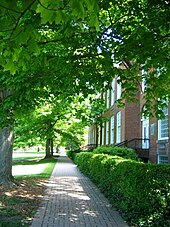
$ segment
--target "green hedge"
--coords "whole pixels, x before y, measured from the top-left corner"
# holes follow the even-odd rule
[[[104,154],[95,154],[86,152],[82,152],[75,155],[75,161],[79,168],[83,172],[92,179],[110,200],[113,205],[117,207],[122,214],[124,218],[130,225],[135,226],[170,226],[170,221],[169,217],[170,211],[170,166],[168,165],[146,164],[130,160],[125,159],[117,156],[112,156]]]
[[[125,158],[135,160],[139,160],[139,158],[135,151],[132,149],[125,147],[119,147],[109,146],[111,147],[107,146],[102,146],[95,148],[93,151],[93,153],[99,154],[103,153],[101,154],[106,154],[119,156]]]
[[[67,156],[73,160],[74,160],[74,158],[76,154],[81,152],[81,150],[79,149],[75,150],[68,150],[67,152]]]

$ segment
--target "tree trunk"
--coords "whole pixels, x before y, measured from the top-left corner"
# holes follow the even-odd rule
[[[0,131],[0,185],[12,186],[13,185],[12,166],[12,161],[13,143],[13,139],[14,141],[13,134],[13,129],[9,127],[6,127],[1,130]]]
[[[53,138],[51,138],[51,156],[53,156]]]
[[[50,158],[51,156],[51,150],[50,139],[49,137],[46,141],[46,154],[45,158]]]
[[[45,158],[51,158],[53,155],[53,138],[48,138],[46,141],[46,154]]]

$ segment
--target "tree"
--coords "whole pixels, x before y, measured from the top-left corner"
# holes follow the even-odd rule
[[[140,87],[141,79],[141,70],[144,69],[146,73],[142,75],[147,84],[145,92],[146,106],[145,110],[151,112],[151,108],[158,117],[164,104],[170,95],[170,90],[168,85],[170,81],[169,73],[170,65],[168,44],[169,46],[169,1],[155,1],[144,0],[135,2],[130,0],[122,1],[110,1],[73,0],[67,1],[33,0],[23,1],[17,0],[13,0],[12,3],[6,0],[2,0],[0,4],[1,21],[0,37],[1,41],[0,48],[0,60],[1,70],[0,87],[3,92],[10,91],[10,94],[1,100],[0,112],[1,128],[9,127],[12,128],[14,118],[13,114],[18,115],[23,112],[33,109],[47,99],[52,95],[68,99],[74,94],[83,93],[85,97],[90,94],[100,90],[102,88],[105,81],[109,83],[115,75],[118,75],[123,89],[122,98],[132,101],[133,96]],[[117,68],[117,63],[125,66]]]
[[[76,0],[57,2],[48,0],[38,1],[35,0],[24,2],[16,0],[10,5],[4,0],[1,5],[2,21],[5,26],[0,33],[3,40],[1,47],[1,64],[5,70],[10,70],[13,74],[21,68],[25,69],[30,65],[31,55],[36,56],[41,56],[40,60],[48,62],[56,62],[56,56],[63,56],[60,51],[62,46],[64,50],[68,52],[68,61],[65,61],[67,78],[74,75],[80,71],[79,75],[73,77],[82,85],[86,80],[92,84],[96,83],[100,85],[105,81],[110,81],[115,74],[118,74],[123,88],[122,98],[126,98],[131,101],[134,96],[135,92],[139,89],[141,80],[141,70],[144,69],[146,73],[142,76],[148,85],[145,91],[146,106],[145,110],[151,111],[151,106],[154,110],[156,115],[159,116],[161,104],[169,97],[169,87],[165,86],[169,80],[169,51],[168,47],[169,43],[169,1],[136,1],[135,4],[131,0],[121,1],[107,1],[109,2],[84,0],[80,1]],[[50,59],[42,55],[41,45],[47,45],[50,43],[60,43],[60,48],[56,47]],[[119,63],[124,64],[124,68],[113,67]],[[100,69],[103,73],[94,73]],[[159,76],[155,76],[157,73],[159,69]],[[59,59],[59,64],[64,65]],[[13,26],[13,24],[14,17],[16,21]],[[61,65],[57,70],[61,70]],[[89,68],[92,70],[90,74]],[[84,76],[82,73],[84,69]]]
[[[90,116],[91,112],[90,106],[89,99],[84,99],[82,95],[72,97],[72,102],[65,100],[60,100],[55,97],[51,97],[51,99],[42,104],[42,106],[31,112],[25,114],[21,117],[15,119],[15,147],[20,146],[31,146],[36,145],[45,144],[46,158],[50,158],[53,154],[53,142],[57,144],[66,144],[67,148],[69,143],[75,146],[79,146],[83,140],[81,136],[84,136],[84,127],[88,125],[91,120]]]

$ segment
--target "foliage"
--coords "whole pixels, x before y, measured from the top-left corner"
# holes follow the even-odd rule
[[[46,140],[49,138],[53,138],[55,143],[59,145],[72,146],[79,146],[83,140],[84,131],[84,127],[88,124],[88,118],[89,108],[84,101],[79,102],[79,98],[76,97],[70,102],[66,100],[61,100],[54,98],[56,97],[51,97],[51,101],[47,101],[41,106],[33,111],[23,115],[16,118],[15,123],[15,146],[26,146],[26,145],[30,146],[42,144],[44,145]]]
[[[108,197],[112,204],[117,207],[129,224],[135,226],[167,226],[170,222],[169,218],[170,206],[169,208],[170,200],[169,194],[170,188],[170,182],[169,178],[170,168],[168,165],[146,164],[121,158],[117,156],[112,156],[104,154],[96,154],[85,152],[76,154],[74,159],[76,163],[79,167],[81,171],[91,178],[99,187],[104,194]]]
[[[66,128],[66,133],[63,133],[60,142],[60,144],[66,147],[66,149],[72,150],[76,150],[80,148],[80,146],[84,141],[85,124],[85,122],[77,121],[78,122],[74,121],[68,126],[67,130]]]
[[[107,154],[115,156],[119,156],[125,158],[135,160],[139,160],[139,158],[135,151],[132,149],[125,147],[121,148],[123,147],[111,146],[102,146],[95,148],[93,151],[93,153],[98,154]]]
[[[135,163],[121,163],[114,172],[111,173],[111,175],[117,182],[113,189],[112,193],[117,192],[117,198],[115,197],[114,199],[125,216],[127,220],[134,224],[144,226],[167,226],[170,221],[168,218],[170,210],[170,199],[169,195],[170,187],[169,175],[170,171],[170,167],[166,165],[149,164]]]
[[[6,99],[5,106],[14,109],[25,109],[28,103],[31,108],[43,98],[48,98],[51,93],[57,96],[60,94],[67,98],[72,94],[82,92],[86,95],[101,90],[105,81],[109,83],[115,75],[118,75],[123,89],[122,95],[127,101],[131,101],[141,85],[141,70],[146,71],[142,76],[146,82],[147,86],[144,92],[146,111],[159,116],[164,103],[169,97],[170,93],[168,83],[170,79],[169,74],[169,29],[170,25],[169,14],[169,1],[152,1],[146,0],[133,2],[132,0],[120,1],[110,1],[72,0],[68,1],[32,0],[27,1],[13,0],[11,5],[8,0],[2,0],[0,6],[1,19],[0,40],[1,38],[0,53],[0,64],[2,67],[2,76],[5,83],[1,83],[1,88],[14,91],[15,95],[15,103],[12,97]],[[116,66],[122,64],[119,68]],[[20,105],[16,105],[18,101]]]
[[[67,156],[74,161],[76,154],[81,152],[83,152],[79,149],[75,150],[67,150]]]
[[[13,126],[15,118],[25,113],[31,112],[40,107],[53,97],[59,100],[71,102],[73,97],[78,94],[82,94],[82,99],[87,97],[90,94],[95,94],[102,91],[105,82],[106,85],[104,90],[108,89],[111,81],[117,75],[122,87],[122,99],[133,102],[137,92],[143,92],[141,88],[141,80],[145,81],[147,86],[144,92],[145,108],[142,109],[148,114],[155,115],[158,117],[162,116],[163,107],[166,105],[166,101],[170,99],[170,85],[169,36],[170,25],[169,14],[169,1],[152,1],[146,0],[140,1],[124,0],[107,1],[87,0],[53,1],[49,0],[31,0],[25,1],[17,0],[13,0],[12,3],[7,0],[1,0],[0,7],[1,16],[0,21],[1,26],[0,32],[0,127]],[[50,137],[48,138],[48,145],[53,143]],[[49,135],[54,134],[50,126]],[[141,71],[144,72],[141,77]]]

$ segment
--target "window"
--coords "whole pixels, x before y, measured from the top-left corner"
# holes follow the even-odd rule
[[[121,84],[119,83],[117,83],[117,99],[120,99],[121,97]]]
[[[120,143],[121,141],[121,114],[120,110],[117,114],[117,125],[116,130],[117,128],[116,133],[116,143]]]
[[[104,135],[105,137],[104,132],[104,123],[102,126],[102,145],[104,145]]]
[[[101,135],[100,137],[101,133],[101,127],[99,125],[98,130],[98,143],[100,146],[100,141]]]
[[[168,164],[168,156],[164,155],[159,155],[158,158],[158,163],[161,164]]]
[[[95,142],[95,131],[96,130],[92,129],[89,131],[88,140],[89,145],[90,144],[94,144]]]
[[[109,122],[106,122],[106,145],[110,144],[109,143]]]
[[[93,135],[92,142],[94,145],[96,143],[95,140],[96,137],[95,136],[96,132],[94,128],[93,130],[93,134],[92,137]]]
[[[115,79],[113,79],[111,86],[112,87],[111,92],[111,106],[113,106],[115,101]]]
[[[111,122],[110,126],[111,128],[110,141],[111,144],[114,144],[114,116],[111,117]]]
[[[107,90],[106,95],[106,107],[109,108],[110,106],[110,90]]]
[[[168,128],[168,109],[166,106],[163,110],[164,114],[165,114],[165,118],[161,120],[158,121],[158,139],[161,140],[168,139],[168,133],[169,135]]]
[[[142,114],[142,120],[141,118],[142,126],[142,148],[145,149],[149,149],[149,118],[144,116],[144,114]]]

